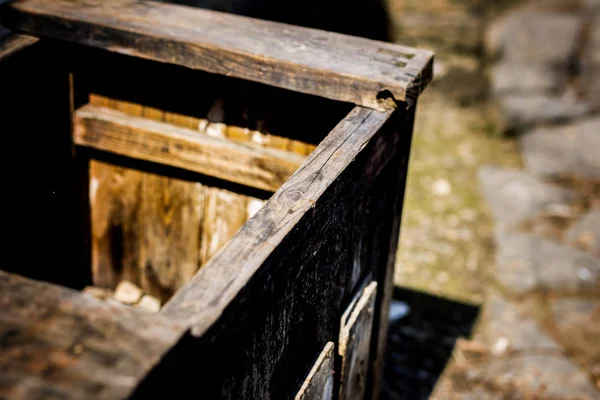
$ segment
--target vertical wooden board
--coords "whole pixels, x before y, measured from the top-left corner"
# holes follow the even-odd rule
[[[200,266],[204,265],[215,254],[222,248],[248,219],[248,210],[249,198],[241,195],[217,188],[207,188],[205,200],[203,207],[205,217],[201,229],[200,248],[199,252],[200,256]]]
[[[90,164],[90,201],[92,241],[92,272],[94,284],[101,287],[115,288],[121,280],[129,280],[140,285],[140,276],[137,268],[139,255],[136,244],[138,240],[138,225],[140,205],[141,172],[118,167],[101,162],[92,160]]]
[[[350,305],[351,309],[343,314],[340,332],[338,353],[341,357],[340,396],[340,400],[364,398],[369,364],[369,360],[375,301],[377,289],[377,282],[371,282],[358,296],[357,300]]]
[[[92,223],[92,269],[95,286],[114,288],[121,280],[128,280],[138,285],[147,293],[166,301],[174,292],[185,284],[239,229],[262,205],[264,201],[220,189],[116,166],[97,161],[90,161],[90,195]]]
[[[295,400],[332,400],[334,387],[334,342],[328,342],[322,350],[299,391],[295,396]]]
[[[140,201],[137,235],[139,241],[136,246],[139,252],[138,268],[140,277],[141,288],[146,292],[158,297],[164,302],[168,299],[195,274],[199,266],[199,228],[203,219],[204,189],[200,184],[144,173],[141,180]]]
[[[173,293],[190,279],[199,267],[200,225],[203,209],[205,189],[198,184],[168,178],[103,163],[92,161],[90,167],[90,197],[92,221],[92,265],[94,285],[115,288],[121,280],[128,280],[142,287],[145,292],[166,301]],[[113,108],[134,115],[161,121],[166,118],[162,111],[128,102],[114,100],[91,93],[90,104]]]

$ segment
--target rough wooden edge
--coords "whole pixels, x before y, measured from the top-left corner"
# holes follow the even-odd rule
[[[412,134],[406,138],[402,146],[404,154],[399,156],[399,161],[396,167],[397,177],[395,181],[395,186],[388,189],[394,192],[394,209],[390,217],[393,218],[392,225],[392,234],[389,238],[389,245],[387,262],[379,273],[379,280],[378,299],[376,303],[374,323],[374,346],[371,350],[372,354],[370,372],[370,386],[366,390],[370,390],[371,400],[376,400],[380,398],[383,375],[385,355],[387,348],[389,329],[389,314],[393,295],[394,281],[394,273],[396,265],[396,257],[399,245],[401,221],[403,213],[406,184],[414,126],[416,107],[409,111],[404,129]]]
[[[316,201],[364,148],[391,116],[393,111],[383,113],[356,106],[333,130],[321,143],[300,168],[273,196],[257,214],[249,220],[224,248],[219,251],[203,269],[164,306],[160,313],[181,321],[191,326],[193,336],[200,336],[221,316],[225,309],[257,271],[282,240],[290,233],[300,219],[311,210]],[[266,220],[276,220],[277,224],[262,224]]]
[[[27,35],[11,33],[8,33],[6,37],[0,39],[0,62],[7,58],[36,43],[40,40],[35,37]]]
[[[50,398],[73,399],[77,398],[124,399],[129,397],[143,377],[185,333],[185,326],[174,321],[111,301],[100,300],[88,294],[53,284],[34,280],[0,270],[0,303],[4,308],[0,320],[0,333],[4,340],[0,360],[0,398],[23,399],[43,399]]]
[[[338,354],[343,357],[347,351],[346,346],[350,335],[350,331],[367,303],[370,301],[374,293],[376,293],[378,284],[375,280],[365,287],[358,295],[357,301],[351,304],[351,311],[345,323],[341,328],[340,333],[340,340],[338,348]]]
[[[375,303],[377,292],[378,283],[373,281],[357,294],[358,299],[352,306],[352,311],[346,321],[342,321],[342,325],[340,329],[338,347],[338,354],[342,360],[341,364],[340,379],[339,399],[344,400],[364,397],[367,386],[367,380],[370,364],[368,361],[370,357],[371,337]],[[362,382],[361,389],[361,393],[356,393],[354,385],[358,376],[363,377],[357,381]],[[360,324],[368,321],[368,325],[362,325]],[[362,359],[365,362],[355,362]]]
[[[127,114],[113,109],[91,105],[86,105],[76,111],[74,139],[75,144],[141,160],[167,165],[211,176],[256,188],[274,192],[283,184],[304,161],[305,157],[292,153],[258,146],[251,143],[240,143],[218,137],[209,136],[194,130]]]
[[[295,397],[295,400],[299,400],[308,399],[307,395],[309,392],[314,378],[321,372],[328,373],[333,375],[333,370],[334,348],[335,346],[333,342],[328,342],[323,349]],[[331,361],[327,364],[324,363],[329,360]],[[328,369],[328,371],[323,369]],[[333,390],[333,386],[331,389]]]
[[[151,60],[165,62],[262,83],[291,90],[356,104],[382,111],[395,108],[398,102],[406,102],[410,107],[432,79],[433,52],[361,38],[200,9],[149,1],[113,0],[115,6],[107,7],[99,0],[64,1],[52,0],[17,0],[3,7],[1,17],[4,24],[12,29],[74,42]],[[215,36],[205,32],[224,30],[225,25],[231,30]],[[324,54],[332,55],[331,59],[325,59]],[[272,41],[272,46],[263,46]]]

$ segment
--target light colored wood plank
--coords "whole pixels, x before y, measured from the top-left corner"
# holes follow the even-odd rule
[[[388,97],[411,104],[432,79],[433,54],[428,51],[334,33],[247,18],[241,16],[150,1],[124,0],[79,0],[17,0],[6,5],[0,14],[2,23],[9,28],[41,36],[46,36],[101,48],[111,51],[263,83],[274,86],[382,110],[397,107]]]
[[[352,303],[342,319],[338,349],[338,353],[342,358],[340,382],[340,400],[355,399],[363,398],[365,394],[369,364],[369,358],[375,301],[377,290],[377,282],[371,282],[364,290],[359,293],[356,301]]]
[[[295,397],[295,400],[333,400],[334,382],[334,342],[328,342],[323,349],[314,365],[303,383],[301,388]]]
[[[13,55],[26,48],[38,42],[39,39],[35,37],[27,35],[11,33],[9,33],[4,37],[0,37],[0,62],[12,55]]]
[[[200,134],[196,131],[149,119],[137,117],[105,107],[87,105],[76,111],[75,131],[74,140],[77,145],[88,147],[134,158],[172,166],[196,172],[265,190],[276,191],[304,161],[305,157],[289,152],[284,152]],[[156,110],[143,109],[145,114],[154,113],[157,120],[163,116]]]

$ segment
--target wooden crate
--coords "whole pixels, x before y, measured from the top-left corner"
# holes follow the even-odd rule
[[[431,78],[433,57],[430,52],[353,37],[151,1],[119,0],[16,0],[0,7],[0,23],[16,32],[0,41],[0,85],[3,101],[0,118],[8,164],[3,170],[6,238],[0,275],[0,398],[32,399],[101,398],[357,399],[377,397],[416,100]],[[112,289],[125,279],[167,304],[156,314],[80,292],[89,285]]]

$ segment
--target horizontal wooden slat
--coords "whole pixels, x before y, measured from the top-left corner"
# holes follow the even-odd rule
[[[0,14],[1,22],[8,27],[16,30],[65,40],[139,57],[217,73],[382,110],[397,106],[389,97],[411,104],[432,79],[433,54],[428,51],[334,33],[259,20],[207,10],[150,1],[126,0],[17,0],[4,6]]]
[[[105,302],[86,294],[54,285],[27,279],[0,271],[0,394],[0,398],[16,400],[69,399],[98,399],[115,400],[127,398],[138,382],[184,333],[184,327],[159,316],[112,302]]]
[[[0,36],[0,62],[6,58],[38,42],[38,38],[27,35],[17,34],[8,32],[5,36]]]
[[[256,188],[273,191],[278,189],[304,161],[305,157],[292,153],[256,146],[250,143],[235,142],[222,138],[205,135],[193,130],[128,114],[108,108],[91,105],[87,105],[76,111],[75,135],[74,140],[76,144],[133,158],[163,164],[196,172]]]

